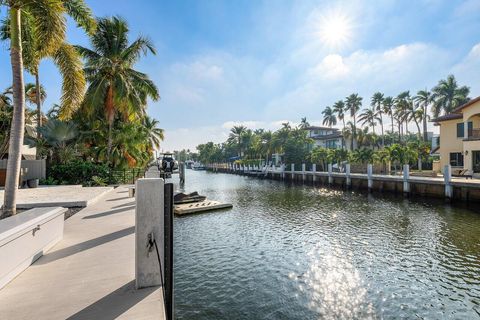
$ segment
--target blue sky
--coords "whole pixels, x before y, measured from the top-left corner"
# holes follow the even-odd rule
[[[89,4],[97,16],[120,15],[126,18],[131,26],[131,40],[140,34],[149,36],[156,46],[159,54],[142,59],[136,68],[148,73],[160,89],[162,100],[149,105],[148,113],[158,119],[166,131],[165,150],[193,148],[199,143],[209,141],[222,142],[233,124],[244,124],[252,128],[264,127],[275,130],[284,121],[295,123],[305,116],[313,124],[321,124],[321,110],[353,92],[358,92],[367,103],[376,90],[393,96],[404,90],[416,91],[432,87],[442,78],[453,72],[460,83],[471,87],[471,96],[480,96],[480,0],[427,0],[407,1],[403,0],[297,1],[272,0],[268,1],[187,0],[183,1],[125,0],[89,0]],[[44,109],[59,101],[61,81],[58,73],[49,61],[44,61],[39,69],[48,94]],[[0,49],[0,88],[9,86],[11,78],[7,44],[1,44]],[[67,37],[72,44],[88,45],[88,38],[71,23]]]

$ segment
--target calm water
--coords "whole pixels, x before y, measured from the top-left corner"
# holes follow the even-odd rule
[[[418,200],[410,201],[399,198],[350,193],[307,186],[291,186],[281,182],[230,175],[188,171],[185,188],[188,192],[196,190],[212,199],[234,203],[234,209],[175,218],[175,310],[177,319],[436,319],[480,319],[480,212],[470,209],[455,208],[436,202]]]

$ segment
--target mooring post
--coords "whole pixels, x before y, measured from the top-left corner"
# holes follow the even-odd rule
[[[184,162],[181,162],[179,166],[179,173],[180,183],[183,184],[185,183],[185,179],[186,165]]]
[[[367,169],[368,187],[368,191],[371,192],[373,187],[373,181],[372,176],[373,172],[373,168],[372,164],[367,164]]]
[[[295,169],[295,165],[293,162],[291,165],[291,178],[293,182],[294,179]]]
[[[450,200],[453,198],[453,189],[451,183],[451,165],[445,165],[444,168],[444,173],[445,193],[445,197]]]
[[[281,166],[281,178],[284,179],[285,179],[285,164],[282,163]]]
[[[409,166],[408,164],[404,164],[403,167],[403,191],[404,195],[408,195],[410,192],[409,173]]]
[[[350,173],[351,175],[351,170],[350,163],[347,163],[345,166],[346,183],[347,188],[350,188],[351,186],[351,178]]]
[[[306,174],[306,164],[304,163],[302,163],[302,181],[305,182]]]
[[[315,182],[316,182],[316,164],[312,164],[312,181]]]
[[[164,274],[164,264],[162,258],[164,254],[164,180],[160,178],[143,178],[137,180],[135,198],[136,196],[135,223],[135,281],[137,289],[154,286],[158,286],[162,284],[162,280],[157,256],[153,241],[157,242],[158,246],[159,254],[162,264],[162,274]]]
[[[332,174],[333,168],[331,163],[329,163],[328,166],[328,183],[331,184],[333,183],[333,178]]]

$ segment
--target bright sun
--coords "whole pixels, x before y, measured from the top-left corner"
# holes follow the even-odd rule
[[[349,41],[351,37],[351,33],[352,29],[351,24],[348,18],[344,15],[336,13],[334,15],[333,13],[329,15],[324,17],[319,21],[319,29],[318,31],[321,39],[326,46],[333,48],[339,48],[345,46]]]

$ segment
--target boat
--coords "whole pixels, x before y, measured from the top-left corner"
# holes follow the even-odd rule
[[[166,173],[170,173],[176,170],[178,170],[178,161],[175,160],[173,153],[163,153],[158,159],[159,169],[164,172]]]
[[[202,164],[199,162],[195,162],[193,165],[193,170],[206,170],[206,167]]]

